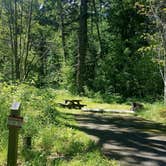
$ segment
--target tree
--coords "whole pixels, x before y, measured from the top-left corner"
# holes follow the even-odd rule
[[[111,0],[104,4],[105,8],[104,7],[105,12],[104,15],[106,18],[105,25],[105,29],[102,33],[104,41],[104,48],[105,54],[103,58],[98,61],[98,66],[96,77],[94,83],[96,87],[94,91],[99,91],[108,95],[113,94],[119,94],[125,98],[129,97],[133,97],[147,98],[151,96],[156,96],[161,93],[161,80],[159,77],[156,67],[156,63],[152,59],[152,50],[146,50],[141,48],[145,47],[149,47],[148,39],[145,37],[147,33],[153,33],[150,26],[151,25],[151,21],[146,14],[140,12],[138,8],[138,2],[143,3],[146,7],[146,1],[133,1],[123,0],[125,1],[117,0]],[[153,80],[151,83],[150,84],[150,80]],[[153,82],[154,80],[158,83]]]
[[[61,31],[62,43],[64,58],[66,62],[67,54],[66,45],[65,32],[64,17],[63,6],[62,2],[63,3],[61,0],[57,0],[57,4],[59,12],[58,11],[60,18],[60,25]]]
[[[10,41],[9,45],[11,50],[11,66],[12,70],[11,74],[13,80],[23,80],[25,77],[27,70],[27,65],[29,56],[31,40],[30,38],[31,36],[31,29],[32,19],[33,7],[31,6],[35,5],[33,0],[27,1],[20,1],[16,0],[12,1],[7,0],[3,0],[2,3],[3,9],[3,13],[2,18],[4,22],[7,27],[8,32],[6,32],[8,36],[7,36],[9,41]]]
[[[150,1],[150,11],[151,15],[149,15],[153,17],[153,20],[155,20],[156,28],[157,33],[155,35],[155,39],[157,42],[155,48],[156,51],[158,56],[157,57],[157,62],[159,63],[159,67],[160,73],[162,77],[164,86],[164,102],[166,105],[166,8],[164,0],[159,1],[153,0],[155,1]]]
[[[165,39],[165,5],[162,0],[157,2],[151,3],[151,16],[147,15],[146,10],[148,8],[149,0],[78,0],[12,0],[0,0],[1,4],[0,9],[0,21],[1,25],[0,30],[1,35],[0,40],[0,77],[6,81],[10,80],[31,81],[35,82],[37,86],[42,86],[47,84],[57,86],[62,86],[71,90],[77,90],[79,94],[87,92],[98,92],[104,96],[109,96],[108,98],[114,94],[122,96],[125,98],[130,97],[150,98],[155,99],[162,94],[163,83],[157,67],[160,66],[162,77],[165,82]],[[158,51],[158,58],[153,57],[154,50]],[[150,43],[149,35],[154,41],[154,43]],[[157,29],[153,23],[155,19]]]
[[[78,92],[80,93],[84,91],[83,88],[85,84],[85,67],[86,69],[85,59],[87,55],[87,40],[88,42],[87,35],[87,10],[88,6],[87,5],[88,1],[86,0],[81,0],[80,9],[79,27],[79,48],[77,66],[77,74],[76,79]]]

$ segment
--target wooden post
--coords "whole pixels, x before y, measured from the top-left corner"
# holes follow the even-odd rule
[[[32,145],[32,137],[31,136],[27,136],[23,138],[24,148],[27,149],[31,149]]]
[[[17,164],[17,159],[18,143],[18,135],[19,129],[22,125],[23,119],[24,118],[20,117],[20,103],[16,102],[15,101],[12,105],[11,110],[11,112],[8,118],[9,137],[8,142],[8,149],[7,162],[7,166],[16,166]]]

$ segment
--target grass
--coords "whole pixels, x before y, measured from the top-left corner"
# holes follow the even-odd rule
[[[71,166],[79,166],[77,165],[82,166],[106,166],[117,165],[116,162],[117,161],[111,161],[107,160],[104,156],[102,158],[98,156],[100,156],[101,155],[99,151],[96,150],[96,151],[91,152],[82,154],[81,158],[79,155],[73,158],[71,161],[67,162],[65,160],[65,162],[63,161],[59,162],[59,165],[66,166],[70,165]]]
[[[24,84],[18,85],[17,86],[4,84],[0,84],[0,89],[1,93],[0,100],[0,127],[1,131],[0,142],[0,165],[4,165],[6,161],[7,151],[7,142],[8,130],[6,124],[7,114],[8,116],[10,111],[9,109],[11,104],[13,100],[21,101],[22,105],[22,115],[24,118],[24,123],[23,127],[20,131],[18,161],[20,165],[29,166],[36,166],[38,165],[43,166],[45,165],[50,166],[55,165],[70,166],[84,166],[82,165],[91,166],[98,166],[102,165],[117,166],[116,161],[107,159],[101,152],[94,142],[90,139],[88,135],[74,128],[68,127],[69,126],[76,126],[77,124],[72,113],[76,113],[80,111],[72,109],[71,110],[60,108],[57,104],[58,102],[62,102],[66,99],[78,99],[82,99],[84,103],[92,106],[101,107],[108,107],[107,104],[98,103],[91,99],[85,98],[81,98],[77,96],[72,95],[66,91],[60,90],[56,91],[53,89],[38,89],[34,87]],[[32,136],[32,149],[25,149],[23,143],[23,138],[26,136]]]
[[[166,124],[166,107],[163,103],[159,102],[151,104],[146,103],[144,109],[143,109],[139,111],[138,111],[137,115],[146,119],[154,121],[160,123]]]

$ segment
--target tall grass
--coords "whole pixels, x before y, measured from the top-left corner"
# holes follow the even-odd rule
[[[146,119],[147,119],[157,122],[166,124],[166,107],[163,103],[159,102],[155,102],[157,103],[149,104],[145,104],[145,108],[139,111],[137,114],[142,117]]]

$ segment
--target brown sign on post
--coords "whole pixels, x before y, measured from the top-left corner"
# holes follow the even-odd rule
[[[18,102],[14,102],[11,107],[11,113],[8,118],[8,124],[7,122],[9,130],[8,149],[7,164],[7,166],[17,166],[17,159],[18,143],[18,139],[19,129],[22,125],[23,121],[23,119],[24,118],[20,117],[20,103]]]
[[[15,117],[9,116],[8,119],[8,126],[11,126],[21,128],[22,124],[23,124],[23,118],[21,117]]]

